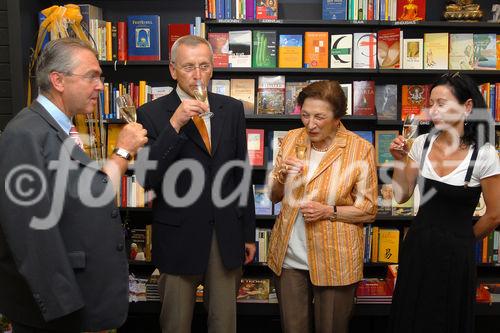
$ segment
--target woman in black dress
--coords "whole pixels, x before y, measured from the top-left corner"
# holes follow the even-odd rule
[[[400,263],[389,323],[389,332],[399,333],[436,332],[474,332],[474,310],[476,283],[475,241],[482,238],[500,225],[500,161],[494,146],[485,142],[484,132],[479,129],[485,124],[473,120],[486,113],[485,102],[475,83],[464,75],[456,73],[444,75],[435,82],[431,89],[429,114],[433,124],[431,132],[417,137],[410,149],[401,135],[391,143],[390,152],[396,160],[392,182],[396,201],[405,203],[412,194],[417,183],[421,196],[419,209],[401,247]],[[471,219],[482,190],[487,207],[485,215],[473,226]]]

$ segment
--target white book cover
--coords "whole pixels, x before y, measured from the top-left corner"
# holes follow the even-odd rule
[[[423,69],[423,38],[417,38],[415,39],[403,39],[403,52],[402,61],[403,69]]]
[[[213,93],[219,94],[227,96],[230,96],[230,80],[224,79],[212,79],[211,82],[211,90],[209,90]]]
[[[352,34],[341,34],[339,35],[331,35],[331,40],[330,59],[331,57],[330,66],[332,68],[352,68],[352,64],[353,38]]]
[[[243,31],[229,31],[229,67],[246,68],[251,68],[252,50],[252,31],[248,30]]]
[[[352,115],[352,84],[350,83],[344,83],[340,85],[346,97],[347,101],[346,115]]]
[[[456,70],[474,70],[474,48],[473,33],[466,33],[464,34],[450,34],[450,41],[449,64],[449,69]]]
[[[375,69],[377,61],[377,33],[353,33],[353,47],[354,51],[353,64],[353,68],[362,68]]]
[[[157,87],[151,87],[151,99],[154,100],[160,97],[168,95],[173,89],[173,87],[167,86],[159,86]]]

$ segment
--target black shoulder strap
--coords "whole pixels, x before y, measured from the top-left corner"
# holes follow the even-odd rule
[[[478,153],[478,145],[476,144],[475,143],[473,153],[471,157],[465,178],[464,185],[466,187],[468,187],[468,185],[472,176],[473,171],[477,157]]]

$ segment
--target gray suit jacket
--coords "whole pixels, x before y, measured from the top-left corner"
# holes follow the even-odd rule
[[[8,125],[0,138],[0,178],[5,187],[0,193],[0,311],[13,321],[35,327],[65,331],[94,331],[120,326],[126,319],[128,308],[128,267],[120,215],[113,201],[92,209],[83,203],[77,190],[83,186],[95,197],[112,190],[107,175],[94,166],[84,152],[71,142],[69,147],[63,144],[68,135],[39,103],[35,102],[31,107],[23,109]],[[67,183],[58,194],[56,176],[61,167],[49,168],[50,162],[58,160],[61,149],[70,155],[74,167],[63,178]],[[62,206],[60,217],[54,226],[46,230],[36,230],[29,226],[33,217],[44,218],[50,214],[53,204]],[[11,171],[20,166],[27,166],[40,171],[38,176],[32,172],[25,178],[15,178],[20,175]],[[16,192],[16,188],[34,202],[28,205],[13,201],[10,193]]]

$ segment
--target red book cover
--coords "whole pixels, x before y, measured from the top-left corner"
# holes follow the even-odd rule
[[[353,116],[370,116],[375,115],[375,85],[374,81],[353,81]]]
[[[121,181],[121,207],[127,207],[127,176],[122,176]]]
[[[427,113],[422,111],[427,108],[429,104],[430,86],[428,85],[402,85],[402,94],[401,119],[404,120],[408,114],[414,114],[420,117],[420,119],[424,121],[430,119]]]
[[[400,62],[401,54],[400,50],[402,41],[400,39],[401,31],[398,27],[393,29],[387,29],[379,30],[377,36],[378,39],[377,44],[378,48],[377,52],[377,56],[379,68],[383,69],[400,68]]]
[[[256,19],[277,19],[278,17],[278,0],[256,0]]]
[[[360,281],[356,291],[356,297],[371,298],[388,298],[392,297],[392,290],[384,279],[371,278],[369,279],[364,279]]]
[[[264,166],[264,129],[246,129],[247,145],[248,154],[249,160],[250,165],[255,166]]]
[[[117,42],[118,46],[117,55],[119,61],[126,61],[128,58],[128,50],[127,41],[128,37],[127,30],[127,26],[126,22],[118,22],[117,25]]]
[[[229,59],[229,33],[208,33],[208,40],[212,47],[213,53],[214,67],[221,68],[227,68]]]
[[[426,0],[397,0],[397,21],[425,21],[426,15]]]
[[[170,53],[172,46],[176,40],[183,36],[191,34],[190,33],[190,24],[168,24],[168,44],[169,60],[170,58]]]

